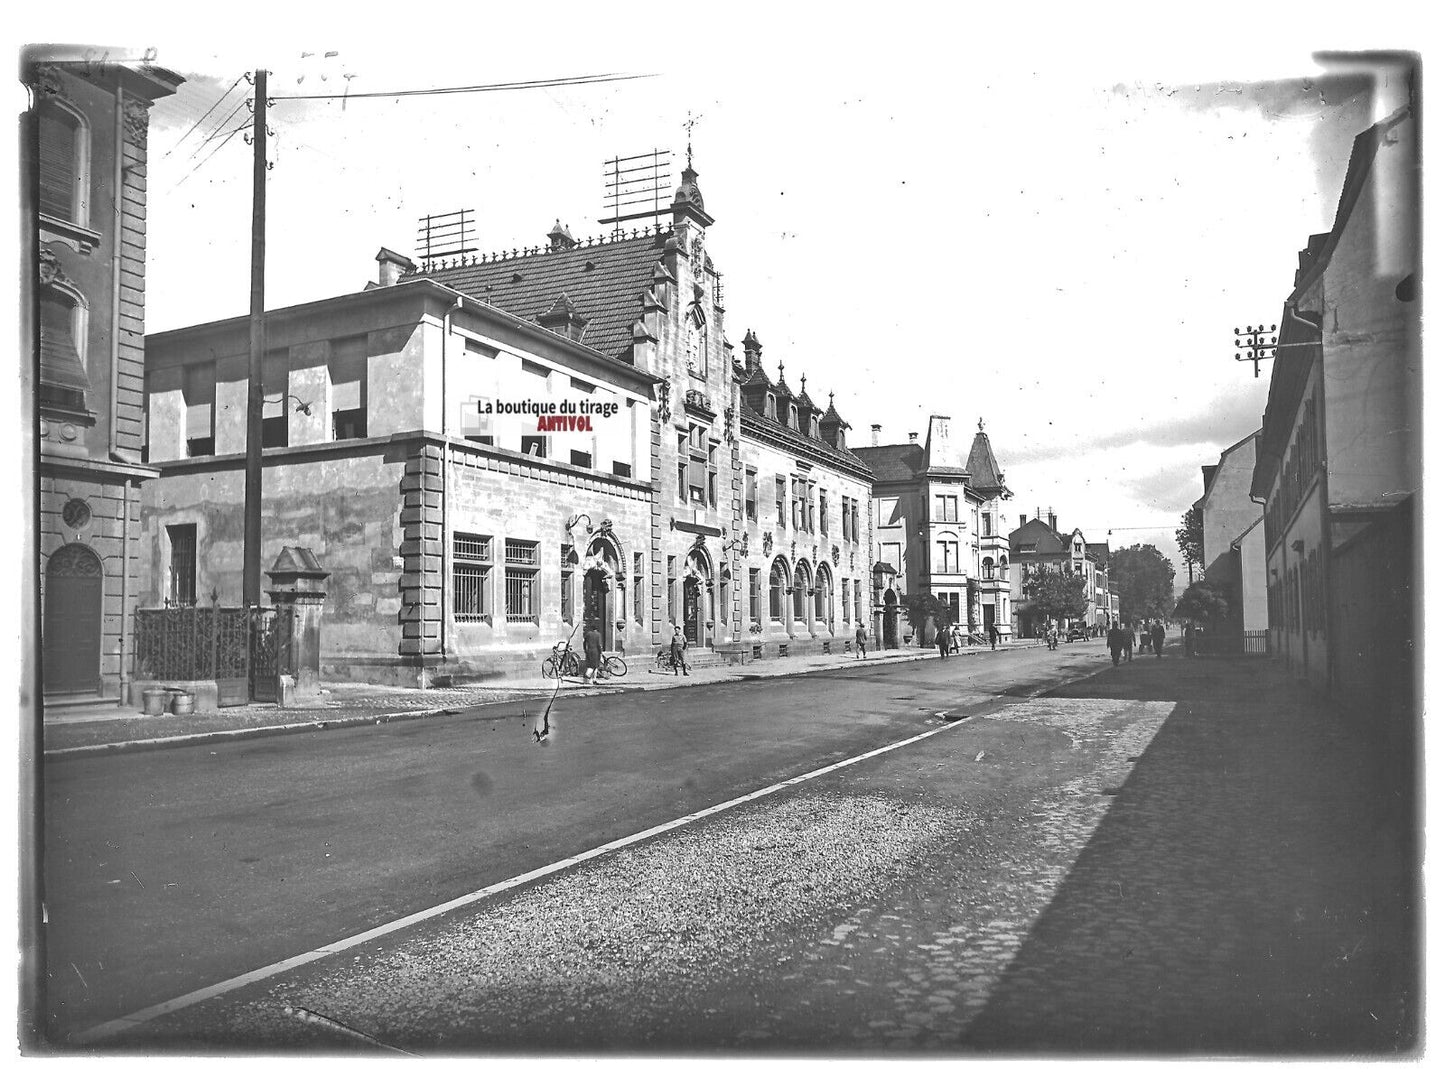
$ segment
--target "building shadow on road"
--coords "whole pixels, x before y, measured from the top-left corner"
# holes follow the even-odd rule
[[[1416,1049],[1419,1031],[1419,870],[1411,771],[1382,758],[1367,730],[1308,697],[1272,662],[1253,660],[1157,660],[1149,655],[1047,694],[1058,698],[1174,701],[1175,707],[1121,788],[1099,791],[1112,805],[962,1040],[968,1049],[1024,1053],[1274,1055],[1407,1054]]]

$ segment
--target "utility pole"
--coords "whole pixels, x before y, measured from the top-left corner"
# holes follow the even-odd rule
[[[1236,352],[1235,357],[1236,361],[1253,363],[1255,379],[1260,376],[1260,360],[1273,359],[1277,345],[1278,336],[1269,336],[1266,341],[1266,334],[1274,334],[1277,330],[1277,325],[1271,325],[1267,331],[1262,323],[1257,327],[1248,324],[1243,334],[1236,326],[1234,331],[1236,335],[1234,343],[1236,348],[1246,349],[1243,354]]]
[[[265,351],[264,296],[265,245],[267,71],[256,70],[253,121],[253,199],[246,452],[243,563],[243,605],[252,608],[260,606],[261,556],[263,366]]]

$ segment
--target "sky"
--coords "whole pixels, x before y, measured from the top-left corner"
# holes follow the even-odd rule
[[[1172,34],[1149,7],[1115,6],[1113,27],[1098,16],[1044,6],[1029,19],[899,3],[883,21],[876,6],[832,5],[825,20],[786,5],[742,5],[719,11],[557,4],[520,12],[432,4],[415,20],[396,9],[342,27],[262,3],[257,23],[208,28],[178,18],[106,27],[102,18],[65,38],[142,51],[189,80],[151,113],[146,327],[152,332],[244,314],[248,307],[252,153],[241,137],[220,138],[248,116],[244,107],[218,128],[248,87],[241,73],[262,65],[272,73],[266,295],[269,309],[356,291],[373,278],[378,247],[413,253],[420,216],[473,209],[482,252],[541,243],[556,219],[578,236],[603,234],[603,161],[613,156],[671,149],[674,185],[689,141],[710,214],[709,251],[725,282],[729,340],[756,332],[768,367],[784,362],[791,385],[805,374],[814,400],[832,391],[857,445],[880,423],[884,443],[925,435],[930,413],[950,415],[960,456],[981,420],[1014,495],[1008,520],[1053,508],[1063,529],[1081,526],[1091,541],[1155,544],[1184,573],[1172,533],[1202,489],[1200,468],[1259,425],[1270,373],[1234,361],[1234,327],[1279,320],[1300,247],[1331,224],[1353,137],[1404,99],[1360,64],[1324,63],[1255,16],[1258,42],[1244,46],[1231,19]],[[318,102],[284,100],[289,94],[381,92],[603,73],[646,75],[631,81],[557,89]]]

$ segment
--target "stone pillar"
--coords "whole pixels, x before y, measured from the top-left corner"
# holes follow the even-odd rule
[[[281,687],[276,700],[280,706],[317,698],[320,691],[321,624],[326,579],[331,574],[323,569],[310,548],[290,546],[283,548],[267,575],[270,580],[268,594],[273,605],[277,608],[278,632],[277,677]]]

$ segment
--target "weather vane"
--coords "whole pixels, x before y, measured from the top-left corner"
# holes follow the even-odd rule
[[[687,120],[685,126],[687,133],[687,146],[686,150],[687,166],[690,170],[692,167],[692,148],[691,141],[693,128],[700,117],[694,117],[689,109]]]

